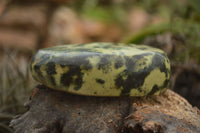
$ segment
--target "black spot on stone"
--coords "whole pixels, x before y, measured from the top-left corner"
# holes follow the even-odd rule
[[[66,65],[69,69],[68,71],[61,76],[61,82],[64,86],[69,87],[71,84],[75,85],[74,90],[79,90],[81,87],[83,83],[83,79],[82,81],[83,75],[85,73],[80,72],[83,70],[90,70],[92,69],[92,65],[90,63],[88,59],[88,57],[99,56],[99,54],[97,53],[93,54],[95,53],[77,53],[78,54],[73,56],[63,55],[63,56],[58,58],[54,58],[54,62],[57,64],[61,65],[61,67],[66,67]]]
[[[133,71],[133,70],[136,66],[135,67],[136,62],[142,59],[142,58],[146,59],[143,57],[151,55],[153,53],[147,53],[140,55],[135,55],[131,57],[133,58],[127,57],[125,57],[126,62],[126,66],[129,71]]]
[[[104,73],[108,73],[110,71],[111,67],[110,68],[111,65],[110,58],[113,58],[109,55],[102,55],[104,56],[99,58],[101,58],[98,64],[98,68],[99,70],[103,70]]]
[[[151,63],[150,67],[146,67],[142,70],[144,71],[137,72],[133,72],[135,66],[135,62],[143,58],[142,54],[141,56],[133,56],[134,59],[130,60],[132,59],[127,58],[126,60],[126,64],[127,70],[120,74],[118,76],[115,80],[115,84],[116,84],[118,88],[123,87],[123,90],[121,91],[121,95],[126,96],[130,94],[130,90],[134,88],[140,89],[142,91],[141,85],[142,86],[146,77],[147,76],[148,76],[151,71],[157,67],[162,71],[160,72],[165,72],[167,75],[168,71],[164,63],[163,64],[164,57],[163,57],[159,55],[154,56],[152,60],[152,65]],[[163,86],[159,87],[159,89],[157,85],[155,85],[152,89],[152,91],[148,94],[150,95],[154,94],[158,90],[166,87],[169,81],[167,80],[166,80]],[[125,79],[123,79],[123,75],[124,77],[126,74],[127,78]],[[147,54],[145,55],[149,55],[151,54]]]
[[[98,64],[98,69],[104,69],[105,66],[109,64],[110,64],[110,62],[108,58],[109,57],[101,57],[101,58]]]
[[[141,59],[145,56],[151,55],[153,53],[145,53],[147,54],[139,55],[135,55],[131,57],[133,58],[127,57],[125,57],[126,62],[125,64],[127,69],[123,71],[123,72],[119,74],[115,80],[115,83],[118,88],[122,87],[124,89],[121,91],[121,95],[123,96],[127,96],[131,94],[130,93],[131,89],[136,88],[136,89],[140,88],[139,92],[140,91],[142,91],[141,85],[142,86],[146,77],[154,68],[150,67],[147,68],[146,66],[143,70],[144,71],[140,71],[136,72],[134,70],[136,66],[135,66],[137,61]],[[122,78],[124,77],[128,77],[126,79]]]
[[[59,65],[63,68],[67,67],[65,66],[67,65],[61,64]]]
[[[120,56],[118,59],[117,57],[115,64],[115,68],[117,69],[123,66],[123,60]]]
[[[87,58],[90,57],[95,56],[97,55],[78,55],[71,57],[67,55],[65,56],[59,57],[54,59],[52,62],[56,62],[54,63],[58,64],[63,68],[67,66],[67,67],[69,66],[73,66],[78,67],[82,66],[82,69],[86,69],[87,70],[92,69],[92,66]]]
[[[133,69],[135,65],[136,60],[132,58],[126,57],[125,58],[125,64],[128,71],[133,71]]]
[[[96,83],[97,82],[101,84],[104,84],[106,82],[102,79],[96,79]]]
[[[139,60],[143,58],[146,56],[153,54],[151,53],[143,53],[145,54],[137,55],[133,55],[132,58],[136,60]],[[145,58],[145,59],[146,59],[147,58]]]
[[[41,80],[43,80],[44,79],[41,71],[40,70],[41,66],[45,64],[47,61],[48,63],[48,61],[50,57],[50,55],[49,54],[45,55],[40,56],[42,57],[38,56],[42,53],[40,53],[40,50],[35,56],[32,61],[32,63],[36,61],[36,60],[40,60],[34,65],[34,68],[33,68],[38,75]]]
[[[61,82],[64,86],[68,87],[72,84],[76,85],[75,86],[75,88],[73,89],[78,90],[81,88],[81,87],[83,83],[82,79],[83,73],[82,73],[80,68],[79,67],[71,66],[67,66],[69,67],[69,71],[67,73],[63,74],[61,78]],[[77,76],[74,80],[73,77],[75,76]]]
[[[82,78],[82,73],[77,77],[79,78],[77,78],[73,81],[76,86],[74,89],[77,90],[79,90],[81,87],[83,83]]]
[[[150,91],[148,95],[152,95],[156,92],[160,90],[161,90],[165,89],[168,85],[169,81],[169,79],[167,79],[165,80],[163,85],[159,87],[156,85],[154,85],[151,91],[151,93]]]
[[[159,91],[159,87],[156,85],[154,85],[152,89],[149,93],[148,95],[152,95],[158,91]]]
[[[163,85],[159,87],[159,91],[160,89],[162,92],[162,90],[167,88],[168,87],[169,79],[167,79],[165,80]]]
[[[152,61],[152,65],[151,66],[153,67],[157,67],[161,70],[160,71],[165,73],[165,77],[168,77],[169,72],[170,73],[168,69],[166,67],[165,63],[165,59],[166,57],[162,55],[156,53],[153,58]]]
[[[51,62],[50,62],[46,64],[46,70],[47,74],[52,75],[52,74],[56,74],[55,65],[55,63]]]
[[[41,79],[43,78],[42,71],[41,73],[40,68],[41,66],[36,64],[34,67],[35,72],[36,72]]]
[[[40,68],[42,66],[40,66],[36,64],[34,67],[35,72],[37,73],[41,73]]]
[[[118,88],[123,87],[123,91],[122,89],[121,94],[122,96],[126,96],[130,95],[130,93],[131,89],[135,88],[139,90],[139,91],[143,91],[141,89],[141,87],[143,84],[145,78],[148,74],[150,72],[135,72],[131,73],[125,73],[127,76],[128,74],[127,79],[123,79],[123,76],[119,76],[115,79],[115,83]]]
[[[169,79],[166,79],[164,82],[163,86],[162,87],[162,88],[166,88],[167,87],[169,83]]]
[[[50,76],[50,81],[53,86],[56,86],[55,79],[54,77]]]

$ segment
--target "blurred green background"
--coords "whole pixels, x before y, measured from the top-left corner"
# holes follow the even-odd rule
[[[56,45],[93,42],[117,42],[143,44],[163,49],[167,54],[171,60],[172,74],[169,88],[177,92],[184,97],[194,106],[200,107],[200,36],[200,0],[176,0],[178,1],[170,0],[42,0],[1,0],[0,3],[0,132],[8,133],[13,131],[8,125],[13,116],[24,113],[26,109],[23,105],[28,99],[31,93],[31,89],[38,84],[31,77],[29,69],[29,65],[31,58],[38,49]]]

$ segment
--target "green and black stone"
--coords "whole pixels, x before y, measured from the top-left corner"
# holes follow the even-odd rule
[[[69,45],[65,45],[53,47],[48,48],[39,50],[32,60],[31,65],[31,71],[33,76],[36,80],[49,87],[54,89],[66,91],[72,93],[81,95],[98,96],[136,96],[157,95],[165,91],[167,87],[169,81],[170,75],[170,65],[169,60],[166,55],[163,51],[158,49],[142,45],[135,45],[131,44],[129,45],[109,43],[87,43],[89,44]]]

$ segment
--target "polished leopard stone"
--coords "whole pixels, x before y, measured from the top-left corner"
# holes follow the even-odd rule
[[[164,92],[167,87],[169,81],[170,75],[170,65],[169,60],[166,55],[163,51],[158,49],[142,45],[135,45],[131,44],[129,45],[110,43],[90,43],[86,44],[66,45],[57,46],[39,50],[36,54],[32,60],[31,65],[31,71],[34,78],[41,83],[53,89],[62,90],[67,92],[81,95],[98,96],[137,96],[156,95],[160,93]]]

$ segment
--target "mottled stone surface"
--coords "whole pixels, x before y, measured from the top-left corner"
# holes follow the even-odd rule
[[[167,87],[169,81],[170,75],[170,65],[169,60],[166,55],[163,51],[158,49],[142,45],[135,45],[131,44],[127,45],[118,43],[105,43],[90,43],[75,45],[63,45],[39,50],[34,57],[31,63],[31,71],[34,78],[41,83],[49,87],[59,90],[67,91],[68,92],[81,95],[100,96],[136,96],[157,95],[165,91]]]

